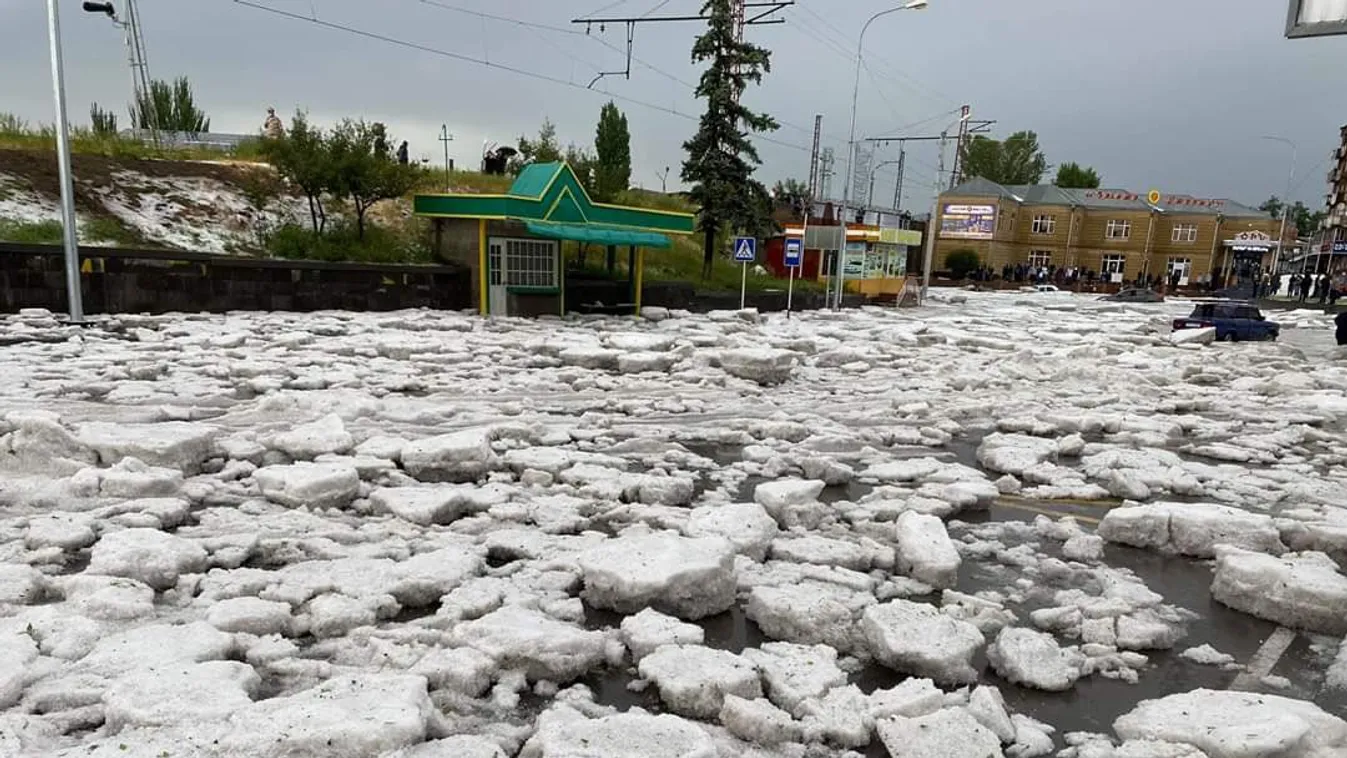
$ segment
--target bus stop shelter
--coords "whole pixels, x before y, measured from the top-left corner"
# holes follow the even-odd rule
[[[529,316],[565,313],[566,271],[562,251],[564,241],[606,247],[611,259],[618,247],[628,247],[631,307],[639,313],[645,250],[672,248],[671,235],[690,235],[696,228],[693,214],[593,202],[571,168],[564,162],[527,165],[505,195],[449,194],[417,195],[414,199],[414,214],[432,219],[435,246],[441,258],[464,264],[473,270],[473,296],[477,310],[484,315]]]

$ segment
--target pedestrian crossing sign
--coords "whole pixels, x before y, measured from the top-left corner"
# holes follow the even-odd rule
[[[734,261],[746,263],[755,261],[756,256],[756,239],[751,237],[738,237],[735,242],[734,249]]]

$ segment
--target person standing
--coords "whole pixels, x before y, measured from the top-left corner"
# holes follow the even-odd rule
[[[398,148],[396,153],[398,162],[403,165],[407,165],[409,161],[408,152],[408,142],[404,140]]]
[[[284,127],[281,121],[276,115],[274,107],[267,108],[267,116],[264,122],[263,132],[265,137],[269,139],[280,139],[284,137]]]

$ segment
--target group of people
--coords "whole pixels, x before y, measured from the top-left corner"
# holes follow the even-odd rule
[[[1013,265],[1009,264],[1002,267],[999,278],[1003,281],[1020,283],[1069,285],[1084,281],[1092,283],[1099,278],[1095,271],[1074,267],[1059,267],[1055,265],[1038,266],[1022,263]],[[996,278],[993,269],[985,266],[974,274],[974,278],[983,281],[990,281]]]
[[[283,123],[276,113],[274,107],[269,107],[263,127],[263,136],[268,139],[280,139],[284,137],[285,131]],[[375,123],[376,135],[374,152],[381,155],[386,154],[387,144],[382,123]],[[409,163],[409,147],[408,142],[404,140],[396,150],[396,158],[399,163],[405,165]]]
[[[1332,281],[1327,273],[1316,276],[1314,273],[1302,274],[1297,273],[1290,276],[1288,293],[1294,298],[1298,298],[1299,302],[1315,301],[1320,304],[1335,303],[1339,294],[1332,285]],[[1280,290],[1280,275],[1277,289]]]

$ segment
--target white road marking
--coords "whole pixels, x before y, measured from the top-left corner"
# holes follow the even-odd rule
[[[1229,689],[1246,691],[1255,689],[1263,678],[1269,675],[1277,663],[1295,639],[1296,632],[1280,626],[1265,642],[1249,661],[1244,672],[1233,681]]]

